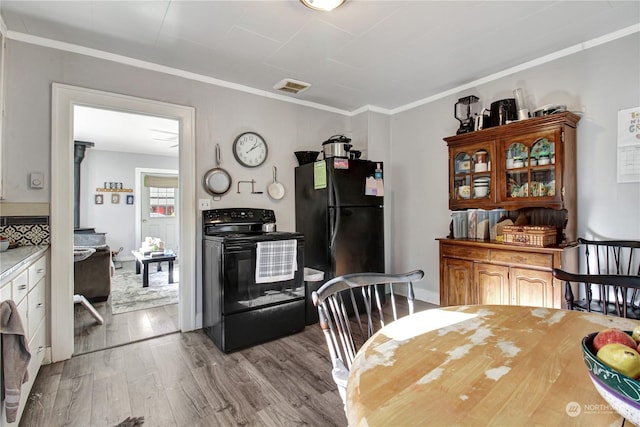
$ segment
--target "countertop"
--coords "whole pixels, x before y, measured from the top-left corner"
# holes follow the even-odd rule
[[[0,282],[4,281],[7,278],[13,273],[34,260],[44,253],[49,247],[49,245],[32,245],[28,246],[21,246],[13,249],[9,249],[4,252],[0,252]]]

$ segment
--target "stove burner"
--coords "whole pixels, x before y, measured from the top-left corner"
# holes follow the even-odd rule
[[[203,211],[203,234],[206,236],[223,236],[231,238],[239,238],[264,235],[266,232],[262,231],[265,224],[275,227],[276,218],[273,210],[244,208],[233,208],[229,209],[218,209]]]

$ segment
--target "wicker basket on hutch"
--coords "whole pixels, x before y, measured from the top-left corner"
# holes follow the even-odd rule
[[[523,246],[543,247],[552,246],[557,243],[557,230],[555,226],[529,226],[507,225],[503,227],[503,238],[504,243]]]

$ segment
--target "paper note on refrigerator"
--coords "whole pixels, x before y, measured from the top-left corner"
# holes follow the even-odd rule
[[[314,162],[314,189],[323,189],[327,187],[326,164],[325,160]]]
[[[376,192],[376,196],[381,197],[385,196],[384,195],[384,183],[383,179],[375,179],[377,188]]]
[[[371,177],[367,177],[366,179],[365,186],[365,195],[372,196],[376,196],[377,194],[377,184],[375,178]]]

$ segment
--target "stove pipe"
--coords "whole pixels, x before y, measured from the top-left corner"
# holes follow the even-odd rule
[[[92,147],[96,144],[92,142],[78,141],[74,141],[74,229],[78,229],[80,225],[80,197],[81,163],[84,158],[85,152],[88,147]]]

